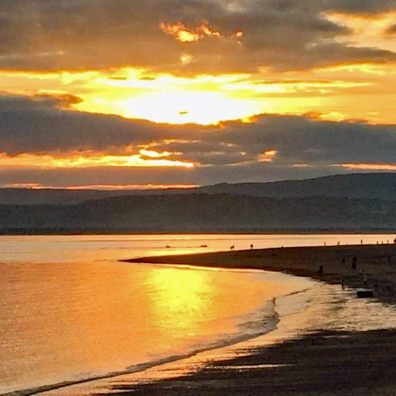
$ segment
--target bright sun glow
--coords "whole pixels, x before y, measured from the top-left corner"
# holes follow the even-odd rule
[[[373,123],[395,123],[394,100],[383,100],[384,92],[393,93],[392,87],[396,84],[396,70],[392,64],[350,62],[321,67],[304,72],[285,72],[280,79],[276,73],[264,69],[260,78],[246,73],[214,75],[180,76],[154,73],[147,70],[134,68],[122,68],[109,71],[63,72],[34,73],[11,71],[0,73],[0,85],[3,92],[22,95],[72,95],[77,97],[69,103],[65,102],[71,109],[86,112],[118,115],[127,118],[147,119],[153,122],[179,124],[195,123],[204,125],[217,124],[222,121],[241,119],[247,121],[255,115],[264,113],[291,114],[318,113],[322,119],[341,121],[347,119],[363,119]],[[180,53],[180,66],[193,61],[193,56],[187,50]]]
[[[241,95],[231,88],[245,75],[203,76],[192,78],[175,77],[168,75],[163,75],[147,78],[141,76],[136,70],[124,69],[119,72],[125,78],[115,79],[100,75],[90,81],[91,90],[96,91],[95,95],[86,94],[82,102],[73,106],[77,109],[83,111],[110,114],[117,114],[127,118],[145,119],[156,122],[178,124],[194,123],[206,125],[219,123],[221,121],[229,120],[246,119],[262,111],[266,101],[258,101]]]
[[[249,105],[246,101],[227,98],[225,95],[213,92],[173,92],[168,93],[158,93],[141,97],[128,99],[119,104],[123,111],[125,117],[132,118],[142,118],[158,122],[181,124],[186,123],[215,124],[223,120],[238,119],[242,119],[254,114]]]

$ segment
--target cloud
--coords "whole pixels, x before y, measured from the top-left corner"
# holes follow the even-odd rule
[[[292,70],[344,62],[396,61],[395,53],[374,48],[354,48],[337,41],[337,36],[351,33],[346,28],[325,18],[324,14],[328,11],[371,15],[396,9],[395,1],[313,0],[148,0],[143,1],[117,0],[2,0],[0,14],[0,69],[58,70],[108,68],[126,66],[143,67],[151,70],[185,73],[256,72],[263,66],[281,70]],[[189,62],[182,61],[183,54],[189,56]]]
[[[346,12],[358,14],[363,15],[370,15],[382,13],[391,11],[396,9],[394,0],[374,0],[376,1],[368,0],[331,0],[325,2],[328,8],[335,11]]]
[[[195,28],[191,30],[182,23],[183,22],[169,23],[169,24],[162,22],[159,25],[160,29],[166,34],[175,37],[178,41],[187,43],[192,42],[198,41],[211,36],[217,37],[221,37],[221,33],[217,31],[210,27],[208,21],[204,20]]]
[[[272,180],[280,178],[314,176],[352,169],[380,170],[395,164],[396,140],[396,125],[372,125],[362,122],[332,122],[301,116],[260,115],[251,123],[236,121],[226,122],[218,126],[178,125],[157,124],[146,121],[129,120],[118,117],[83,113],[61,108],[62,99],[47,97],[34,98],[3,96],[0,100],[0,165],[1,171],[0,184],[19,183],[62,184],[136,184],[140,183],[207,184],[225,181]],[[172,169],[155,166],[144,168],[121,166],[113,167],[105,163],[101,167],[94,162],[80,167],[76,161],[73,166],[66,168],[62,161],[52,169],[41,169],[26,162],[26,153],[39,160],[41,154],[58,159],[67,158],[76,153],[83,155],[120,157],[123,161],[129,155],[136,155],[143,152],[142,159],[163,158],[197,164],[194,169],[176,167]],[[8,165],[13,159],[25,159],[22,167],[5,166],[1,162],[6,155]]]
[[[65,110],[60,107],[65,101],[65,97],[38,96],[32,99],[24,97],[12,96],[0,96],[0,150],[5,153],[13,155],[24,153],[37,153],[63,151],[77,151],[90,150],[101,151],[111,148],[115,149],[132,145],[136,145],[162,139],[171,136],[180,137],[182,133],[179,128],[169,125],[159,125],[144,121],[129,121],[120,117],[94,114]]]
[[[388,35],[396,35],[396,24],[394,24],[390,26],[386,29],[385,34]]]

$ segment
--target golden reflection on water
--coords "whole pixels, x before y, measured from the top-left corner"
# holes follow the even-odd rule
[[[209,307],[210,295],[214,294],[210,281],[208,272],[193,270],[169,268],[162,268],[151,272],[150,277],[151,282],[161,293],[161,297],[153,300],[153,313],[161,329],[174,331],[175,327],[179,330],[188,330],[189,334],[196,333],[199,327],[199,323]]]
[[[241,315],[257,310],[280,286],[259,279],[254,274],[212,270],[98,261],[91,260],[61,264],[41,263],[2,264],[3,275],[0,279],[0,355],[4,360],[0,363],[0,393],[28,387],[52,383],[124,369],[134,364],[160,359],[170,355],[187,353],[197,346],[213,342],[225,334],[235,333]],[[93,258],[99,253],[93,251]]]

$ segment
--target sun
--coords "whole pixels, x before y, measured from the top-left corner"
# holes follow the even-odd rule
[[[170,92],[168,93],[157,93],[143,97],[130,99],[125,102],[126,110],[124,115],[129,118],[142,118],[158,122],[163,122],[176,124],[191,123],[196,123],[205,125],[212,124],[216,124],[223,120],[238,119],[242,119],[255,114],[251,108],[251,104],[247,101],[229,98],[220,93],[212,92]]]
[[[204,125],[217,124],[221,121],[241,119],[245,119],[254,115],[258,112],[257,106],[249,100],[240,99],[229,97],[222,93],[216,92],[202,92],[194,91],[190,92],[176,91],[158,92],[126,98],[104,98],[100,101],[96,100],[92,102],[88,99],[77,106],[80,110],[103,113],[117,114],[126,118],[137,119],[144,119],[155,122],[160,123],[183,124],[192,123]]]

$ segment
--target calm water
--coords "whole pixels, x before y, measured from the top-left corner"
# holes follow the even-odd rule
[[[116,259],[164,254],[187,253],[228,249],[233,243],[236,248],[245,249],[252,243],[256,248],[267,247],[332,244],[338,243],[385,242],[393,236],[383,235],[276,235],[204,235],[182,236],[125,235],[121,236],[90,236],[0,237],[0,393],[60,383],[140,370],[164,360],[174,360],[201,350],[229,344],[267,332],[275,327],[278,320],[274,310],[274,297],[314,287],[315,282],[280,274],[250,271],[230,271],[152,266],[121,263]]]

